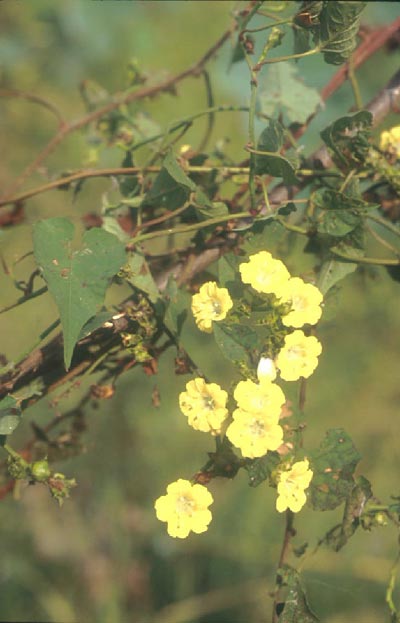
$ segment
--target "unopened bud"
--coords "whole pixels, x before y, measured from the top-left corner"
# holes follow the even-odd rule
[[[273,360],[270,358],[261,357],[257,369],[257,377],[260,382],[265,381],[274,381],[277,375],[276,368]]]

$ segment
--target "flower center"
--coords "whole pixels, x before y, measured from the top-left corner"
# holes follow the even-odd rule
[[[212,397],[210,396],[203,396],[203,405],[205,409],[212,411],[214,408],[214,401]]]
[[[212,304],[212,308],[213,312],[215,315],[219,315],[221,312],[221,305],[219,301],[215,299],[213,299]]]
[[[265,432],[265,430],[263,422],[259,420],[253,419],[250,425],[249,426],[249,431],[251,435],[252,436],[256,437],[260,437],[264,436]]]
[[[292,302],[293,308],[299,311],[305,310],[306,304],[304,297],[299,296],[295,296],[294,298],[293,296]]]
[[[288,348],[287,353],[288,358],[291,359],[301,359],[305,357],[305,353],[304,349],[297,345],[296,346],[292,346]]]
[[[182,495],[182,496],[178,497],[176,501],[176,510],[178,514],[182,514],[191,515],[194,509],[195,505],[193,499],[189,497]]]

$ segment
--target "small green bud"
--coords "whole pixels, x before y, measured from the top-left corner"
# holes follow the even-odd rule
[[[13,478],[17,480],[25,479],[29,477],[30,467],[28,463],[21,457],[17,458],[18,457],[14,456],[9,455],[7,461],[7,467],[9,475]]]
[[[278,46],[281,42],[285,34],[283,30],[277,27],[273,27],[267,41],[268,50]]]
[[[48,480],[51,475],[51,471],[48,464],[46,460],[35,461],[31,466],[31,473],[34,480],[39,482],[43,482]]]
[[[375,514],[375,521],[377,525],[386,526],[388,523],[386,514],[382,512],[379,512]]]

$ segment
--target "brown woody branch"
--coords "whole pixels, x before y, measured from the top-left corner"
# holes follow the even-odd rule
[[[162,92],[173,92],[177,84],[178,84],[188,77],[196,77],[202,74],[205,66],[208,62],[229,38],[238,26],[234,21],[232,25],[203,56],[199,61],[187,69],[174,76],[171,77],[156,85],[139,89],[135,91],[131,91],[123,93],[117,93],[110,102],[90,113],[80,119],[73,122],[63,124],[58,131],[37,156],[25,169],[18,177],[3,193],[3,199],[7,199],[18,190],[30,175],[35,172],[38,168],[45,160],[68,135],[84,127],[97,120],[123,105],[146,98],[151,98]]]

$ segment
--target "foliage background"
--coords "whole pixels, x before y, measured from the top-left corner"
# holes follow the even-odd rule
[[[159,623],[231,623],[267,621],[270,613],[269,597],[283,529],[281,517],[274,510],[274,492],[264,486],[250,490],[241,471],[235,481],[212,482],[213,520],[208,533],[181,541],[171,540],[154,516],[153,503],[172,479],[189,476],[198,469],[211,445],[208,438],[192,431],[178,412],[177,397],[188,378],[171,376],[173,353],[162,356],[157,377],[146,377],[141,369],[126,372],[113,399],[90,411],[85,455],[59,465],[62,470],[80,483],[61,510],[40,485],[21,490],[19,499],[6,498],[0,505],[1,544],[0,589],[0,620],[115,623],[130,620]],[[97,2],[37,0],[31,3],[4,2],[0,8],[1,86],[31,91],[55,102],[69,120],[84,113],[77,86],[82,79],[93,79],[111,92],[125,86],[127,61],[135,56],[154,82],[195,62],[226,28],[234,2]],[[390,280],[384,268],[365,269],[346,279],[318,329],[324,350],[320,365],[308,385],[306,443],[318,442],[327,427],[345,427],[363,456],[359,470],[375,484],[375,494],[384,499],[400,492],[398,482],[399,451],[397,438],[399,389],[397,366],[400,325],[397,300],[399,284]],[[384,592],[395,553],[396,535],[390,527],[356,535],[339,555],[322,549],[309,561],[305,575],[311,604],[327,623],[383,621]],[[0,171],[0,185],[11,181],[55,131],[54,119],[44,110],[21,100],[2,100],[0,120],[4,159]],[[8,264],[31,249],[31,224],[42,217],[67,216],[79,224],[82,214],[100,209],[102,194],[110,189],[110,180],[88,180],[75,202],[70,194],[56,190],[29,200],[25,223],[0,233],[2,253]],[[11,360],[19,358],[56,317],[55,307],[47,295],[1,316],[1,350]],[[161,126],[207,106],[202,81],[189,79],[178,88],[178,98],[167,94],[142,105]],[[247,69],[239,64],[227,72],[230,51],[227,45],[212,65],[212,80],[217,103],[247,104],[248,93]],[[198,333],[189,320],[183,337],[190,353],[206,374],[218,383],[229,384],[229,369],[214,348],[212,338]],[[387,81],[398,66],[398,52],[389,56],[382,51],[375,55],[357,73],[365,103]],[[227,138],[233,159],[245,158],[246,113],[227,113],[218,117],[212,141]],[[50,158],[44,177],[83,164],[88,153],[84,134],[75,134]],[[345,83],[314,121],[305,147],[308,152],[318,145],[318,132],[333,119],[346,112],[353,103],[350,87]],[[341,510],[317,514],[305,508],[297,519],[298,543],[312,543],[339,519]],[[321,88],[336,69],[315,57],[299,62],[306,84]],[[397,3],[373,2],[366,8],[363,21],[372,26],[387,22],[399,15]],[[16,434],[14,444],[29,435],[30,421],[44,422],[55,413],[48,400],[29,410]],[[302,244],[294,244],[288,261],[292,272],[299,274],[310,268],[301,254]],[[3,306],[13,302],[17,295],[9,277],[0,275]],[[102,155],[101,166],[119,165],[121,153],[111,149]],[[201,119],[181,142],[197,143],[205,126]],[[27,276],[35,266],[29,257],[16,267],[19,276]],[[78,400],[77,391],[59,404],[64,411]],[[162,403],[155,409],[150,398],[156,384]]]

